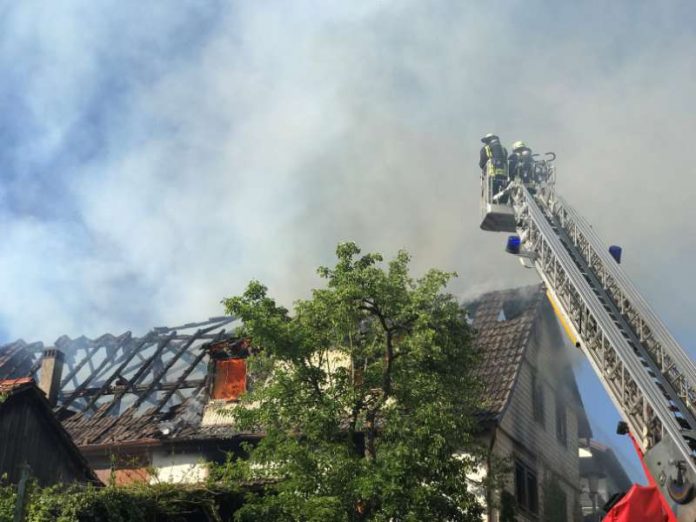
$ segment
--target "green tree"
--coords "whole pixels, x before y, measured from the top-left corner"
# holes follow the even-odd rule
[[[296,302],[293,315],[267,295],[266,286],[252,281],[243,295],[224,300],[227,312],[243,320],[240,334],[249,338],[258,351],[248,361],[254,384],[233,413],[237,429],[265,432],[263,440],[249,451],[249,459],[237,460],[217,473],[230,479],[268,480],[267,495],[250,497],[237,516],[239,520],[282,520],[333,521],[364,520],[403,521],[443,520],[480,521],[482,511],[467,475],[483,460],[475,442],[473,412],[479,389],[471,371],[476,361],[471,331],[456,298],[443,291],[454,274],[432,269],[416,281],[408,274],[409,255],[402,251],[385,267],[379,254],[362,255],[354,243],[343,243],[337,247],[338,262],[334,268],[320,267],[318,273],[327,280],[326,288],[313,291],[310,299]]]

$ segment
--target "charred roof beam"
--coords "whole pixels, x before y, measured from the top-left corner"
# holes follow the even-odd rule
[[[134,393],[135,387],[143,377],[155,360],[170,343],[175,332],[174,332],[165,338],[160,340],[154,353],[149,358],[144,359],[141,354],[136,351],[136,355],[140,357],[144,364],[142,364],[132,379],[127,380],[124,387],[120,386],[116,388],[112,402],[115,406],[125,394],[130,392]],[[106,415],[110,411],[110,407],[105,409]],[[123,379],[120,373],[121,368],[119,368],[119,378]],[[111,378],[113,380],[113,374]]]
[[[151,334],[148,334],[139,342],[137,346],[130,349],[125,355],[125,359],[121,364],[102,385],[99,392],[96,393],[87,403],[83,411],[87,411],[95,405],[98,399],[108,387],[110,387],[113,381],[119,376],[121,371],[127,366],[130,361],[141,348],[151,341]],[[72,394],[62,406],[62,409],[66,409],[78,395]],[[96,375],[93,375],[84,381],[82,386],[77,388],[76,393],[82,390],[79,388],[86,388],[87,386]],[[100,366],[102,367],[108,362],[110,362],[107,357]]]
[[[186,389],[196,388],[206,381],[204,379],[192,379],[181,382],[156,382],[132,386],[130,390],[124,393],[123,392],[125,385],[112,385],[104,390],[100,387],[85,388],[78,392],[71,391],[67,392],[71,397],[77,393],[76,398],[90,398],[96,395],[107,396],[130,393],[136,395],[144,401],[147,396],[153,392],[162,391],[168,391],[179,388]]]
[[[106,352],[106,360],[112,357],[114,352],[118,350],[119,346],[130,341],[131,339],[131,332],[127,332],[118,339],[116,344],[113,339],[112,341],[107,343],[95,342],[93,346],[85,349],[85,355],[70,371],[62,381],[62,387],[65,387],[70,381],[75,379],[79,371],[83,368],[85,364],[88,364],[90,371],[90,375],[97,375],[98,373],[93,364],[93,358],[103,347]]]
[[[205,351],[201,351],[199,354],[184,372],[176,382],[174,387],[165,393],[164,397],[158,402],[153,413],[159,413],[171,398],[178,388],[180,388],[182,383],[186,382],[187,377],[189,376],[207,354]]]
[[[212,337],[207,333],[218,328],[218,324],[204,329],[199,329],[195,334],[188,336],[187,341],[179,346],[174,355],[160,371],[155,376],[150,385],[141,395],[132,406],[136,408],[141,405],[154,390],[163,390],[166,384],[159,382],[165,377],[167,373],[182,356],[186,354],[195,341]],[[170,384],[179,388],[186,388],[191,387],[185,385],[187,381],[183,380]],[[213,340],[219,338],[221,333],[212,335]]]

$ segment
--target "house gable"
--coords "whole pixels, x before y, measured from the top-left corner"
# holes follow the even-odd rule
[[[42,485],[48,485],[60,482],[99,482],[86,461],[52,412],[49,403],[30,379],[21,379],[19,384],[7,385],[8,381],[0,381],[0,392],[3,398],[0,404],[0,475],[6,474],[9,481],[15,483],[19,481],[22,466],[28,463],[31,475]]]

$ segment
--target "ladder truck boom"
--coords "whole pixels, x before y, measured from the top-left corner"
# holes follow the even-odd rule
[[[640,451],[645,466],[675,517],[681,522],[695,522],[696,516],[696,366],[639,293],[587,221],[583,218],[555,192],[553,167],[546,164],[546,177],[534,181],[515,179],[501,192],[494,194],[489,176],[482,176],[482,229],[487,230],[517,232],[508,241],[508,251],[519,256],[524,265],[535,268],[546,286],[550,301],[571,338],[586,356],[614,404],[621,413]]]

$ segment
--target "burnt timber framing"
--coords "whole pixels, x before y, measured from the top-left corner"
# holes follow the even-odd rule
[[[235,318],[226,316],[174,327],[157,327],[141,337],[134,337],[130,331],[117,336],[106,334],[93,340],[83,337],[71,339],[64,335],[55,342],[55,348],[63,352],[65,360],[55,413],[71,433],[79,446],[119,441],[130,437],[145,438],[157,437],[157,427],[190,409],[200,408],[201,393],[209,385],[208,368],[210,357],[207,347],[225,345],[232,349],[238,342],[230,328]],[[42,343],[27,343],[20,340],[0,347],[0,379],[31,377],[37,380],[44,347]]]

